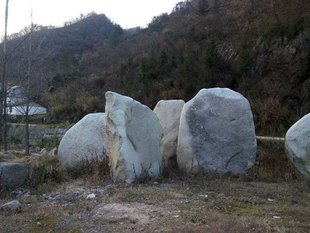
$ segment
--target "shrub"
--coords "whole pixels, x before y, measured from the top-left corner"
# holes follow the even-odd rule
[[[293,39],[298,33],[302,28],[304,23],[305,17],[302,15],[287,15],[283,14],[281,15],[276,15],[264,16],[262,19],[251,24],[249,28],[250,32],[254,35],[259,35],[267,37],[285,37],[289,40]]]
[[[44,151],[46,152],[39,156],[30,156],[28,159],[27,163],[29,164],[30,170],[29,182],[28,183],[33,186],[37,186],[39,184],[47,182],[60,182],[62,181],[64,177],[64,173],[62,169],[58,160],[57,153],[57,149],[55,146],[55,148],[49,151]]]

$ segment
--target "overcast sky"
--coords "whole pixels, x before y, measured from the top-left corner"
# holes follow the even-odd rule
[[[153,16],[157,16],[165,12],[170,13],[175,5],[183,0],[9,0],[9,17],[8,28],[9,34],[18,32],[26,26],[30,24],[31,9],[33,9],[33,23],[46,26],[52,25],[55,26],[62,26],[64,22],[68,21],[77,17],[81,14],[86,14],[93,11],[97,13],[103,13],[114,22],[121,25],[124,28],[130,28],[138,26],[144,27],[152,20]],[[6,0],[0,0],[0,35],[4,35],[4,20],[5,4]]]

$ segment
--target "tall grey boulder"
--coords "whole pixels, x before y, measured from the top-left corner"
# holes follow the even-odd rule
[[[62,166],[66,168],[77,168],[85,162],[90,163],[94,162],[101,161],[108,155],[107,138],[106,132],[104,124],[105,118],[105,113],[94,113],[87,115],[66,132],[60,143],[58,150],[58,158]]]
[[[106,119],[105,121],[108,139],[110,154],[110,164],[111,174],[114,181],[124,181],[128,183],[131,183],[137,179],[145,177],[145,176],[156,177],[160,176],[162,171],[162,156],[160,150],[160,142],[162,134],[162,129],[158,119],[153,111],[146,106],[128,97],[112,92],[106,92]]]
[[[299,172],[308,177],[310,177],[310,114],[307,114],[297,122],[287,131],[285,139],[285,149],[287,155]]]
[[[177,151],[177,159],[180,169],[187,172],[196,172],[201,170],[205,172],[214,171],[218,173],[224,173],[229,172],[233,174],[240,174],[244,173],[254,165],[256,158],[256,153],[257,145],[253,118],[250,106],[248,100],[238,93],[226,88],[213,88],[211,89],[203,89],[191,100],[184,105],[180,121],[179,135]]]
[[[27,181],[29,169],[27,165],[24,163],[15,163],[1,162],[0,165],[0,189],[14,189],[22,185]]]
[[[176,155],[177,143],[179,127],[180,118],[183,107],[185,103],[183,100],[160,100],[154,108],[154,112],[157,116],[162,127],[163,131],[163,135],[161,140],[160,147],[163,158],[163,162],[166,167],[170,159],[176,159]]]

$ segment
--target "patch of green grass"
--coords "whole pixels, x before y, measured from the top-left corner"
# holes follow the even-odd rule
[[[19,140],[15,138],[11,137],[10,136],[7,140],[7,143],[17,145],[15,144],[20,144],[23,143]]]
[[[141,202],[141,201],[146,199],[147,197],[148,199],[148,195],[146,195],[146,193],[142,191],[138,191],[138,190],[136,191],[131,191],[127,192],[123,198],[123,201],[131,203],[132,202]]]
[[[74,123],[56,123],[54,124],[44,124],[45,127],[50,128],[70,128],[76,124]]]
[[[40,145],[41,148],[47,148],[45,149],[50,150],[54,148],[59,146],[61,139],[62,138],[55,138],[53,139],[45,141],[44,139]]]
[[[198,210],[190,212],[189,214],[183,216],[183,218],[185,221],[189,221],[190,222],[198,225],[202,225],[207,223],[206,217],[206,213],[205,213],[199,209]]]
[[[43,218],[42,218],[39,216],[36,220],[30,223],[30,224],[26,226],[26,231],[33,233],[37,233],[56,232],[62,232],[62,230],[60,228],[59,230],[55,229],[55,228],[60,221],[62,220],[55,216],[51,216]],[[38,221],[41,224],[39,225],[38,226]]]
[[[261,211],[259,207],[258,209],[258,206],[251,205],[247,204],[249,205],[243,205],[233,210],[239,215],[240,215],[248,217],[260,217],[262,216],[262,212]]]

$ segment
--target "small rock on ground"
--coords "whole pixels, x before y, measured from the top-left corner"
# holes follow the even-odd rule
[[[12,213],[21,212],[22,208],[22,206],[19,201],[15,200],[12,201],[7,203],[1,206],[1,210],[3,210],[3,211]]]

